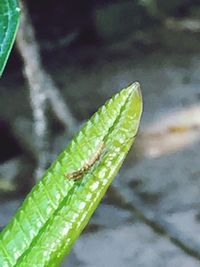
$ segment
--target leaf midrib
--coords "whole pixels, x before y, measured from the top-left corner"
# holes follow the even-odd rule
[[[44,232],[46,228],[49,224],[49,222],[59,211],[64,206],[66,206],[67,202],[69,202],[72,196],[73,196],[72,192],[76,192],[81,187],[83,187],[83,183],[81,183],[75,182],[71,189],[69,191],[67,195],[63,198],[61,202],[51,215],[50,215],[48,219],[43,225],[40,229],[38,233],[32,240],[29,246],[20,256],[17,260],[14,266],[17,267],[18,263],[28,254],[31,249],[32,245],[37,242],[38,239],[40,235],[40,233]],[[108,132],[107,133],[104,137],[104,140],[106,140],[114,129],[116,124],[117,124],[121,116],[121,115],[126,108],[127,103],[130,101],[130,97],[133,93],[134,91],[132,90],[126,98],[125,102],[124,103],[121,107],[119,112],[115,120],[112,125],[108,128]],[[99,161],[97,166],[101,163]],[[84,177],[84,174],[83,176],[81,179],[85,178]]]

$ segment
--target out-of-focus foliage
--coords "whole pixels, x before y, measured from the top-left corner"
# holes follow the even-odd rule
[[[20,10],[18,6],[18,4],[16,0],[1,0],[0,3],[0,74],[1,76],[8,58],[14,41],[18,26],[19,22]]]

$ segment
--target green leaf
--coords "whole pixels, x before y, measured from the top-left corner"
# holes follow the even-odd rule
[[[18,6],[17,0],[0,0],[0,77],[2,74],[5,66],[11,50],[16,34],[19,22],[20,10]]]
[[[0,266],[38,266],[58,266],[64,257],[69,251],[73,243],[82,231],[119,169],[126,155],[132,144],[138,129],[142,108],[142,101],[138,82],[134,83],[117,94],[98,110],[86,124],[82,128],[44,175],[43,179],[35,186],[11,221],[0,235]],[[88,170],[83,171],[83,172],[78,180],[66,178],[73,173],[87,165]],[[99,148],[103,144],[102,150]],[[95,164],[91,164],[95,159]]]

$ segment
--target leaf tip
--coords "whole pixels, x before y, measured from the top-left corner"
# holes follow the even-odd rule
[[[130,89],[130,90],[135,92],[136,90],[141,96],[141,90],[140,83],[139,82],[135,82],[131,84],[127,87]]]
[[[134,95],[134,99],[136,100],[137,98],[137,101],[136,101],[139,105],[140,103],[141,112],[143,108],[143,102],[142,98],[141,87],[139,82],[135,82],[131,84],[126,88],[126,89],[130,90],[132,95]]]

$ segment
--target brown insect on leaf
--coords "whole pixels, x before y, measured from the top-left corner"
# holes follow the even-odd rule
[[[65,176],[66,178],[71,179],[77,180],[80,179],[83,174],[84,173],[90,169],[95,163],[99,158],[101,154],[104,147],[104,146],[103,142],[101,142],[98,147],[95,153],[83,166],[83,167],[75,171],[70,173],[66,173]]]

